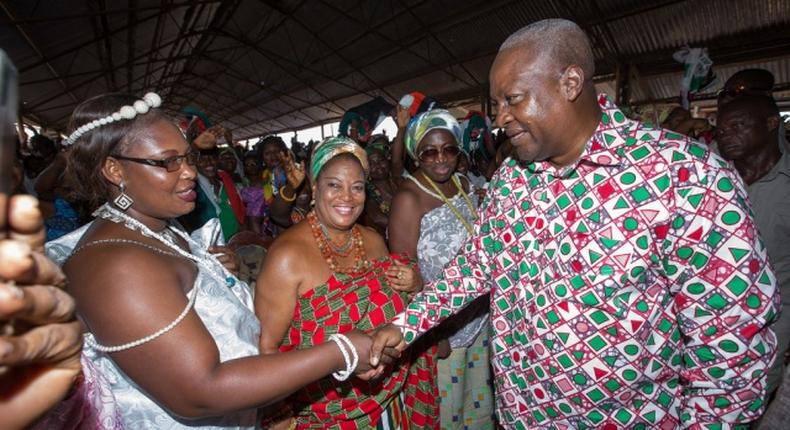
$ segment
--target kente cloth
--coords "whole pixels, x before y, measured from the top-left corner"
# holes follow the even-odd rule
[[[367,155],[364,149],[353,140],[347,137],[342,136],[328,137],[314,147],[311,158],[310,171],[311,179],[314,183],[323,167],[332,159],[337,156],[348,152],[358,159],[361,164],[367,176],[369,169]]]
[[[384,410],[399,396],[403,396],[406,419],[402,420],[401,429],[407,424],[416,429],[438,429],[438,393],[436,383],[435,346],[425,352],[405,352],[391,374],[378,380],[369,382],[354,378],[340,382],[329,376],[309,385],[287,399],[294,410],[299,429],[368,429],[376,426]],[[392,265],[392,258],[373,261],[372,266],[367,272],[352,275],[334,274],[327,281],[299,297],[291,326],[280,348],[282,352],[307,348],[327,342],[331,334],[348,332],[353,329],[369,331],[388,322],[407,306],[407,295],[390,289],[385,271]]]
[[[759,417],[765,404],[765,374],[775,357],[776,338],[770,326],[780,309],[776,277],[753,219],[744,183],[732,166],[690,138],[629,119],[604,95],[598,97],[602,117],[576,162],[560,168],[547,161],[521,162],[508,158],[494,176],[471,235],[433,283],[429,284],[394,321],[409,342],[479,296],[490,292],[491,350],[499,422],[507,429],[587,428],[724,429],[740,428]]]
[[[455,137],[456,141],[460,144],[462,138],[460,125],[450,112],[444,109],[434,109],[422,113],[412,119],[409,124],[404,140],[405,149],[412,159],[417,159],[417,148],[420,142],[427,133],[435,129],[443,129],[448,131]]]

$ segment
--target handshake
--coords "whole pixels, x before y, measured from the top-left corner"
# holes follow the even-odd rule
[[[355,369],[351,369],[347,359],[347,370],[352,370],[357,377],[364,380],[371,380],[379,378],[384,374],[386,369],[400,358],[401,354],[408,346],[404,341],[401,331],[392,324],[386,324],[367,334],[357,330],[353,330],[345,334],[360,357],[367,357],[367,361],[360,361]],[[338,344],[345,357],[346,353],[343,347]]]

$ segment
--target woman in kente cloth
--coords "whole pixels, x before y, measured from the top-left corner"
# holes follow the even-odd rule
[[[419,290],[423,283],[414,268],[399,257],[390,255],[381,236],[372,229],[356,224],[365,204],[365,189],[368,161],[364,150],[348,137],[336,137],[325,140],[315,148],[311,159],[310,174],[315,206],[306,219],[284,232],[271,247],[257,284],[255,309],[262,326],[260,349],[262,354],[298,350],[322,343],[327,336],[353,329],[368,331],[388,322],[408,304],[410,294]],[[327,378],[309,385],[286,400],[293,413],[293,427],[303,429],[409,429],[438,429],[438,410],[434,361],[435,347],[427,351],[405,354],[388,375],[370,382],[355,379],[342,382]]]
[[[415,162],[417,169],[411,174],[406,173],[399,189],[393,200],[388,231],[390,248],[394,252],[403,253],[417,257],[420,273],[426,282],[433,281],[467,238],[478,215],[478,197],[473,186],[466,177],[456,173],[461,135],[458,121],[447,110],[435,109],[420,114],[413,118],[405,134],[404,145],[406,152]],[[493,393],[491,381],[488,347],[489,338],[487,325],[488,295],[477,300],[461,312],[444,322],[438,336],[449,339],[451,350],[448,356],[438,360],[438,384],[440,396],[441,429],[493,429]]]
[[[78,315],[86,330],[81,366],[84,370],[71,395],[37,424],[41,429],[253,429],[258,427],[258,408],[334,372],[342,378],[356,371],[367,375],[371,339],[359,330],[328,338],[325,344],[286,354],[262,356],[258,352],[259,323],[254,313],[250,289],[236,278],[233,254],[227,247],[215,247],[220,225],[215,218],[189,236],[174,219],[195,209],[197,156],[171,118],[159,109],[161,97],[151,92],[140,100],[128,95],[108,94],[89,99],[77,107],[70,121],[72,133],[65,142],[71,147],[66,175],[70,183],[79,183],[80,200],[94,208],[95,221],[46,245],[49,256],[64,267],[68,292],[74,297]]]

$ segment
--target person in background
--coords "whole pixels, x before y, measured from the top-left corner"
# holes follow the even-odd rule
[[[275,237],[286,228],[291,225],[291,213],[292,207],[303,185],[305,174],[305,168],[304,163],[295,163],[294,155],[290,152],[281,138],[277,136],[269,136],[262,139],[256,146],[260,152],[263,163],[263,170],[261,174],[263,184],[261,190],[270,213],[272,236]]]
[[[701,118],[693,118],[688,110],[678,106],[671,110],[667,117],[661,125],[664,128],[698,140],[702,141],[701,137],[711,131],[711,126],[707,119]]]
[[[311,158],[310,179],[316,206],[303,221],[288,229],[276,239],[265,261],[258,280],[255,301],[256,313],[261,322],[260,350],[262,354],[300,350],[322,343],[328,336],[354,329],[368,331],[386,323],[407,304],[409,295],[421,287],[422,283],[413,268],[396,256],[390,256],[382,237],[373,230],[356,223],[365,206],[365,189],[368,161],[364,150],[349,137],[327,138],[315,148]],[[437,416],[435,381],[433,375],[433,351],[406,355],[383,379],[361,384],[357,381],[337,381],[326,378],[304,388],[285,401],[293,416],[291,428],[378,429],[434,428]]]
[[[765,405],[765,376],[775,356],[776,339],[770,327],[780,310],[776,279],[749,209],[746,187],[736,171],[723,159],[688,138],[629,119],[604,94],[597,95],[593,80],[595,63],[588,37],[577,24],[563,19],[547,19],[530,24],[510,36],[500,48],[490,71],[491,97],[497,108],[497,126],[504,128],[517,154],[496,172],[473,232],[433,283],[427,285],[392,325],[376,329],[372,362],[376,360],[378,342],[412,341],[482,295],[491,293],[492,357],[499,423],[508,428],[744,428],[760,416]]]
[[[748,195],[756,225],[766,249],[777,279],[777,284],[784,307],[790,306],[790,219],[790,154],[781,151],[776,144],[780,120],[779,111],[773,99],[767,96],[741,95],[720,108],[716,136],[719,152],[723,158],[730,160],[746,184]],[[772,327],[777,339],[777,357],[768,373],[767,390],[769,396],[779,385],[783,374],[784,355],[790,345],[790,312],[784,312]]]
[[[742,95],[760,95],[769,97],[773,99],[774,76],[770,71],[763,69],[750,68],[741,70],[733,74],[725,83],[718,95],[717,104],[718,110],[728,103]],[[780,121],[778,131],[778,144],[782,153],[790,149],[790,142],[787,137],[787,131],[782,120]]]
[[[194,210],[179,219],[189,231],[193,231],[200,228],[212,219],[218,218],[220,222],[222,235],[225,242],[229,241],[244,226],[245,216],[244,204],[240,197],[230,176],[217,168],[219,151],[216,147],[209,149],[200,150],[197,165],[198,175],[197,180],[198,186],[196,190],[197,195]]]
[[[422,113],[413,118],[405,135],[404,148],[418,167],[412,174],[404,173],[404,179],[393,200],[388,227],[390,250],[395,253],[402,253],[416,259],[424,282],[430,282],[440,275],[442,268],[455,254],[466,238],[472,234],[472,226],[478,217],[478,197],[473,186],[466,177],[455,172],[461,152],[459,144],[461,133],[459,124],[449,111],[438,109]],[[493,429],[493,401],[488,353],[489,343],[487,315],[488,302],[486,296],[454,317],[436,333],[442,353],[437,364],[437,378],[440,395],[440,416],[441,428]]]
[[[227,173],[237,188],[240,188],[246,184],[245,178],[243,176],[243,167],[238,165],[240,164],[236,154],[236,150],[231,147],[225,147],[220,149],[218,158],[217,167],[220,171]]]
[[[19,195],[10,198],[0,193],[0,233],[10,232],[14,239],[0,239],[0,326],[2,333],[0,340],[0,428],[11,430],[27,428],[65,397],[75,384],[80,385],[80,352],[82,344],[81,328],[75,317],[75,302],[63,289],[67,280],[58,266],[42,254],[45,233],[42,216],[38,208],[38,201],[31,196]]]
[[[383,135],[373,135],[365,148],[370,165],[370,172],[368,176],[366,186],[367,192],[364,216],[365,225],[375,228],[379,234],[386,237],[386,232],[391,203],[397,188],[395,181],[391,178],[390,153],[390,146],[387,137]]]

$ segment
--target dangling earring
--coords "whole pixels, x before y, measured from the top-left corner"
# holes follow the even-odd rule
[[[114,204],[123,211],[126,211],[130,207],[131,207],[134,201],[130,196],[125,193],[125,185],[122,181],[119,186],[120,190],[120,194],[113,200]]]
[[[419,167],[420,163],[418,160],[416,160],[414,161],[415,167]]]

